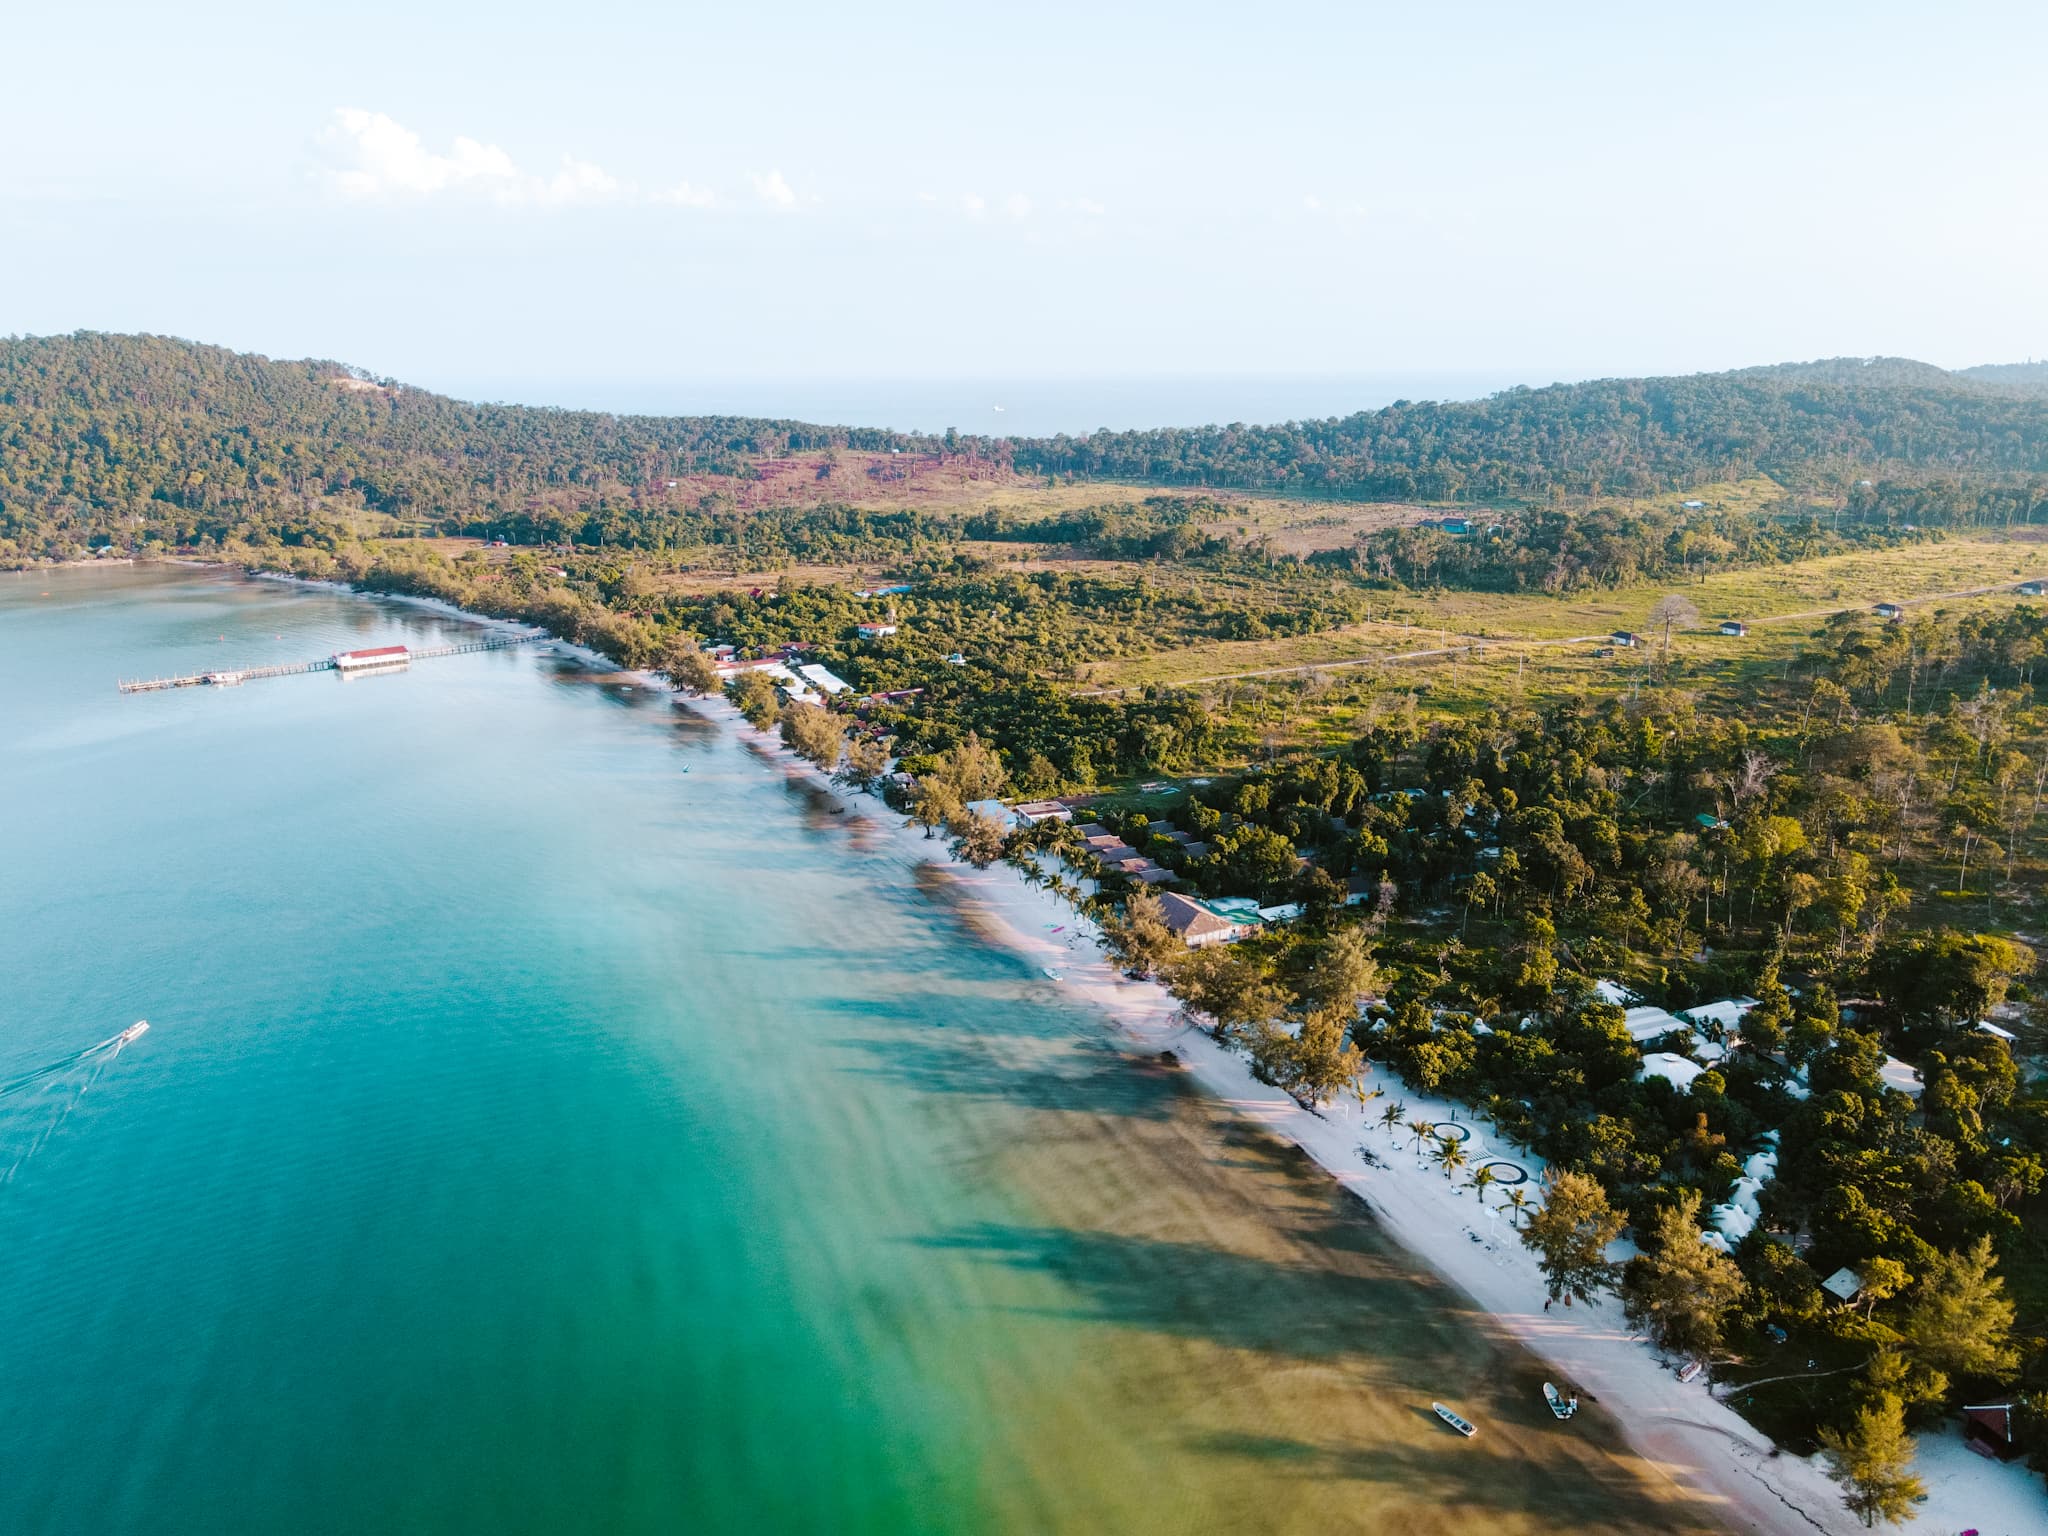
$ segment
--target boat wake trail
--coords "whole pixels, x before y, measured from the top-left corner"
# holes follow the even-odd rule
[[[147,1021],[140,1021],[118,1034],[75,1053],[0,1083],[0,1101],[5,1101],[6,1119],[28,1131],[27,1143],[0,1177],[0,1188],[10,1184],[23,1166],[53,1138],[85,1096],[128,1045],[148,1030]]]

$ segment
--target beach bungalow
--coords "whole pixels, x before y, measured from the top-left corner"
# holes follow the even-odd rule
[[[1176,878],[1173,872],[1155,865],[1149,865],[1145,868],[1132,873],[1132,878],[1146,885],[1157,885],[1170,882]]]
[[[1073,810],[1057,800],[1041,800],[1021,803],[1014,807],[1015,812],[1033,826],[1047,821],[1069,823],[1073,820]]]
[[[1889,620],[1900,619],[1903,615],[1903,609],[1899,604],[1891,602],[1881,602],[1875,606],[1875,612],[1878,617]]]
[[[983,817],[994,822],[1006,832],[1019,830],[1031,824],[997,799],[985,799],[967,803],[965,809],[971,814]]]
[[[1821,1289],[1839,1303],[1845,1305],[1852,1304],[1860,1294],[1863,1287],[1862,1277],[1854,1270],[1845,1266],[1836,1271],[1821,1282]]]
[[[898,633],[898,626],[890,623],[862,623],[857,626],[858,633],[862,638],[875,639],[886,638]]]
[[[1189,898],[1168,891],[1160,896],[1164,923],[1192,950],[1235,941],[1247,931],[1244,925],[1227,919]]]
[[[1963,1434],[1965,1444],[1973,1451],[1988,1458],[2003,1461],[2011,1460],[2018,1455],[2020,1449],[2014,1438],[2012,1421],[2013,1404],[1963,1406]]]
[[[1974,1026],[1975,1031],[2003,1041],[2009,1046],[2017,1042],[2018,1036],[2013,1032],[1986,1021],[1979,1021]]]
[[[1718,627],[1720,635],[1731,637],[1744,637],[1747,632],[1745,623],[1737,620],[1723,620]]]
[[[1612,979],[1599,979],[1594,984],[1593,990],[1598,1000],[1626,1010],[1638,1000],[1636,994]]]

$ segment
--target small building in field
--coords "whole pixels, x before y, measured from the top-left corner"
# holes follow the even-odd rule
[[[1881,602],[1875,606],[1875,612],[1878,617],[1889,620],[1897,619],[1903,617],[1903,609],[1899,604],[1891,602]]]
[[[1633,632],[1622,630],[1616,630],[1610,637],[1614,645],[1624,648],[1633,648],[1641,644],[1641,637]]]
[[[1747,630],[1746,625],[1743,621],[1735,620],[1723,620],[1718,627],[1720,635],[1731,637],[1741,637],[1746,636]]]
[[[2041,581],[2028,581],[2020,584],[2015,588],[2017,595],[2031,597],[2038,597],[2048,593],[2048,584]]]

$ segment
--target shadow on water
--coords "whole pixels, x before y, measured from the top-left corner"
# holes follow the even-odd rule
[[[1317,1443],[1274,1436],[1219,1434],[1199,1436],[1186,1443],[1197,1453],[1284,1467],[1290,1479],[1368,1484],[1394,1489],[1407,1501],[1441,1509],[1481,1509],[1520,1513],[1536,1509],[1564,1526],[1590,1521],[1634,1531],[1690,1532],[1701,1528],[1626,1464],[1584,1454],[1542,1459],[1527,1464],[1476,1441],[1465,1441],[1435,1418],[1427,1407],[1417,1407],[1417,1412],[1443,1439],[1414,1445]]]
[[[1062,1048],[1056,1065],[1008,1060],[984,1037],[962,1032],[907,1039],[842,1039],[833,1043],[867,1058],[867,1064],[847,1069],[854,1075],[883,1080],[919,1092],[982,1100],[1038,1112],[1169,1121],[1193,1101],[1196,1093],[1169,1070],[1155,1064],[1132,1061],[1108,1045],[1075,1042]]]
[[[1559,1524],[1586,1523],[1601,1530],[1698,1530],[1693,1515],[1650,1481],[1611,1420],[1593,1419],[1560,1428],[1540,1405],[1541,1362],[1498,1337],[1489,1319],[1334,1205],[1279,1231],[1280,1241],[1260,1254],[1234,1252],[1211,1243],[1021,1224],[981,1224],[925,1241],[924,1246],[1051,1278],[1075,1301],[1070,1307],[1011,1307],[1009,1313],[1167,1335],[1261,1358],[1298,1385],[1313,1379],[1327,1440],[1274,1432],[1274,1427],[1208,1430],[1184,1441],[1194,1452],[1272,1466],[1291,1482],[1370,1482],[1408,1501],[1451,1512],[1539,1513]],[[1483,1425],[1477,1440],[1461,1439],[1430,1412],[1432,1398],[1456,1403]]]
[[[1108,1232],[984,1223],[922,1242],[926,1246],[1054,1277],[1077,1296],[1079,1304],[1051,1315],[1192,1338],[1224,1347],[1356,1372],[1361,1387],[1391,1375],[1406,1378],[1426,1370],[1484,1382],[1477,1369],[1491,1352],[1472,1331],[1476,1318],[1452,1305],[1441,1288],[1422,1285],[1402,1267],[1370,1254],[1332,1261],[1310,1253],[1287,1259],[1240,1254],[1210,1244]],[[1292,1234],[1312,1244],[1324,1238],[1319,1229]]]

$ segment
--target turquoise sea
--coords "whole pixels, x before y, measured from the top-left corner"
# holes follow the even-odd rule
[[[146,567],[0,574],[0,1083],[52,1070],[0,1100],[0,1532],[116,1533],[1629,1529],[1649,1506],[1625,1455],[1535,1448],[1534,1363],[1491,1341],[1455,1295],[1405,1263],[1319,1179],[1156,1067],[1132,1061],[1028,966],[992,946],[900,855],[677,704],[536,649],[456,657],[369,679],[317,675],[124,698],[115,677],[313,657],[347,646],[460,637],[469,627],[416,608],[208,572]],[[1440,1437],[1415,1405],[1450,1390],[1504,1426],[1478,1453]],[[150,1032],[115,1058],[74,1055],[145,1017]]]

